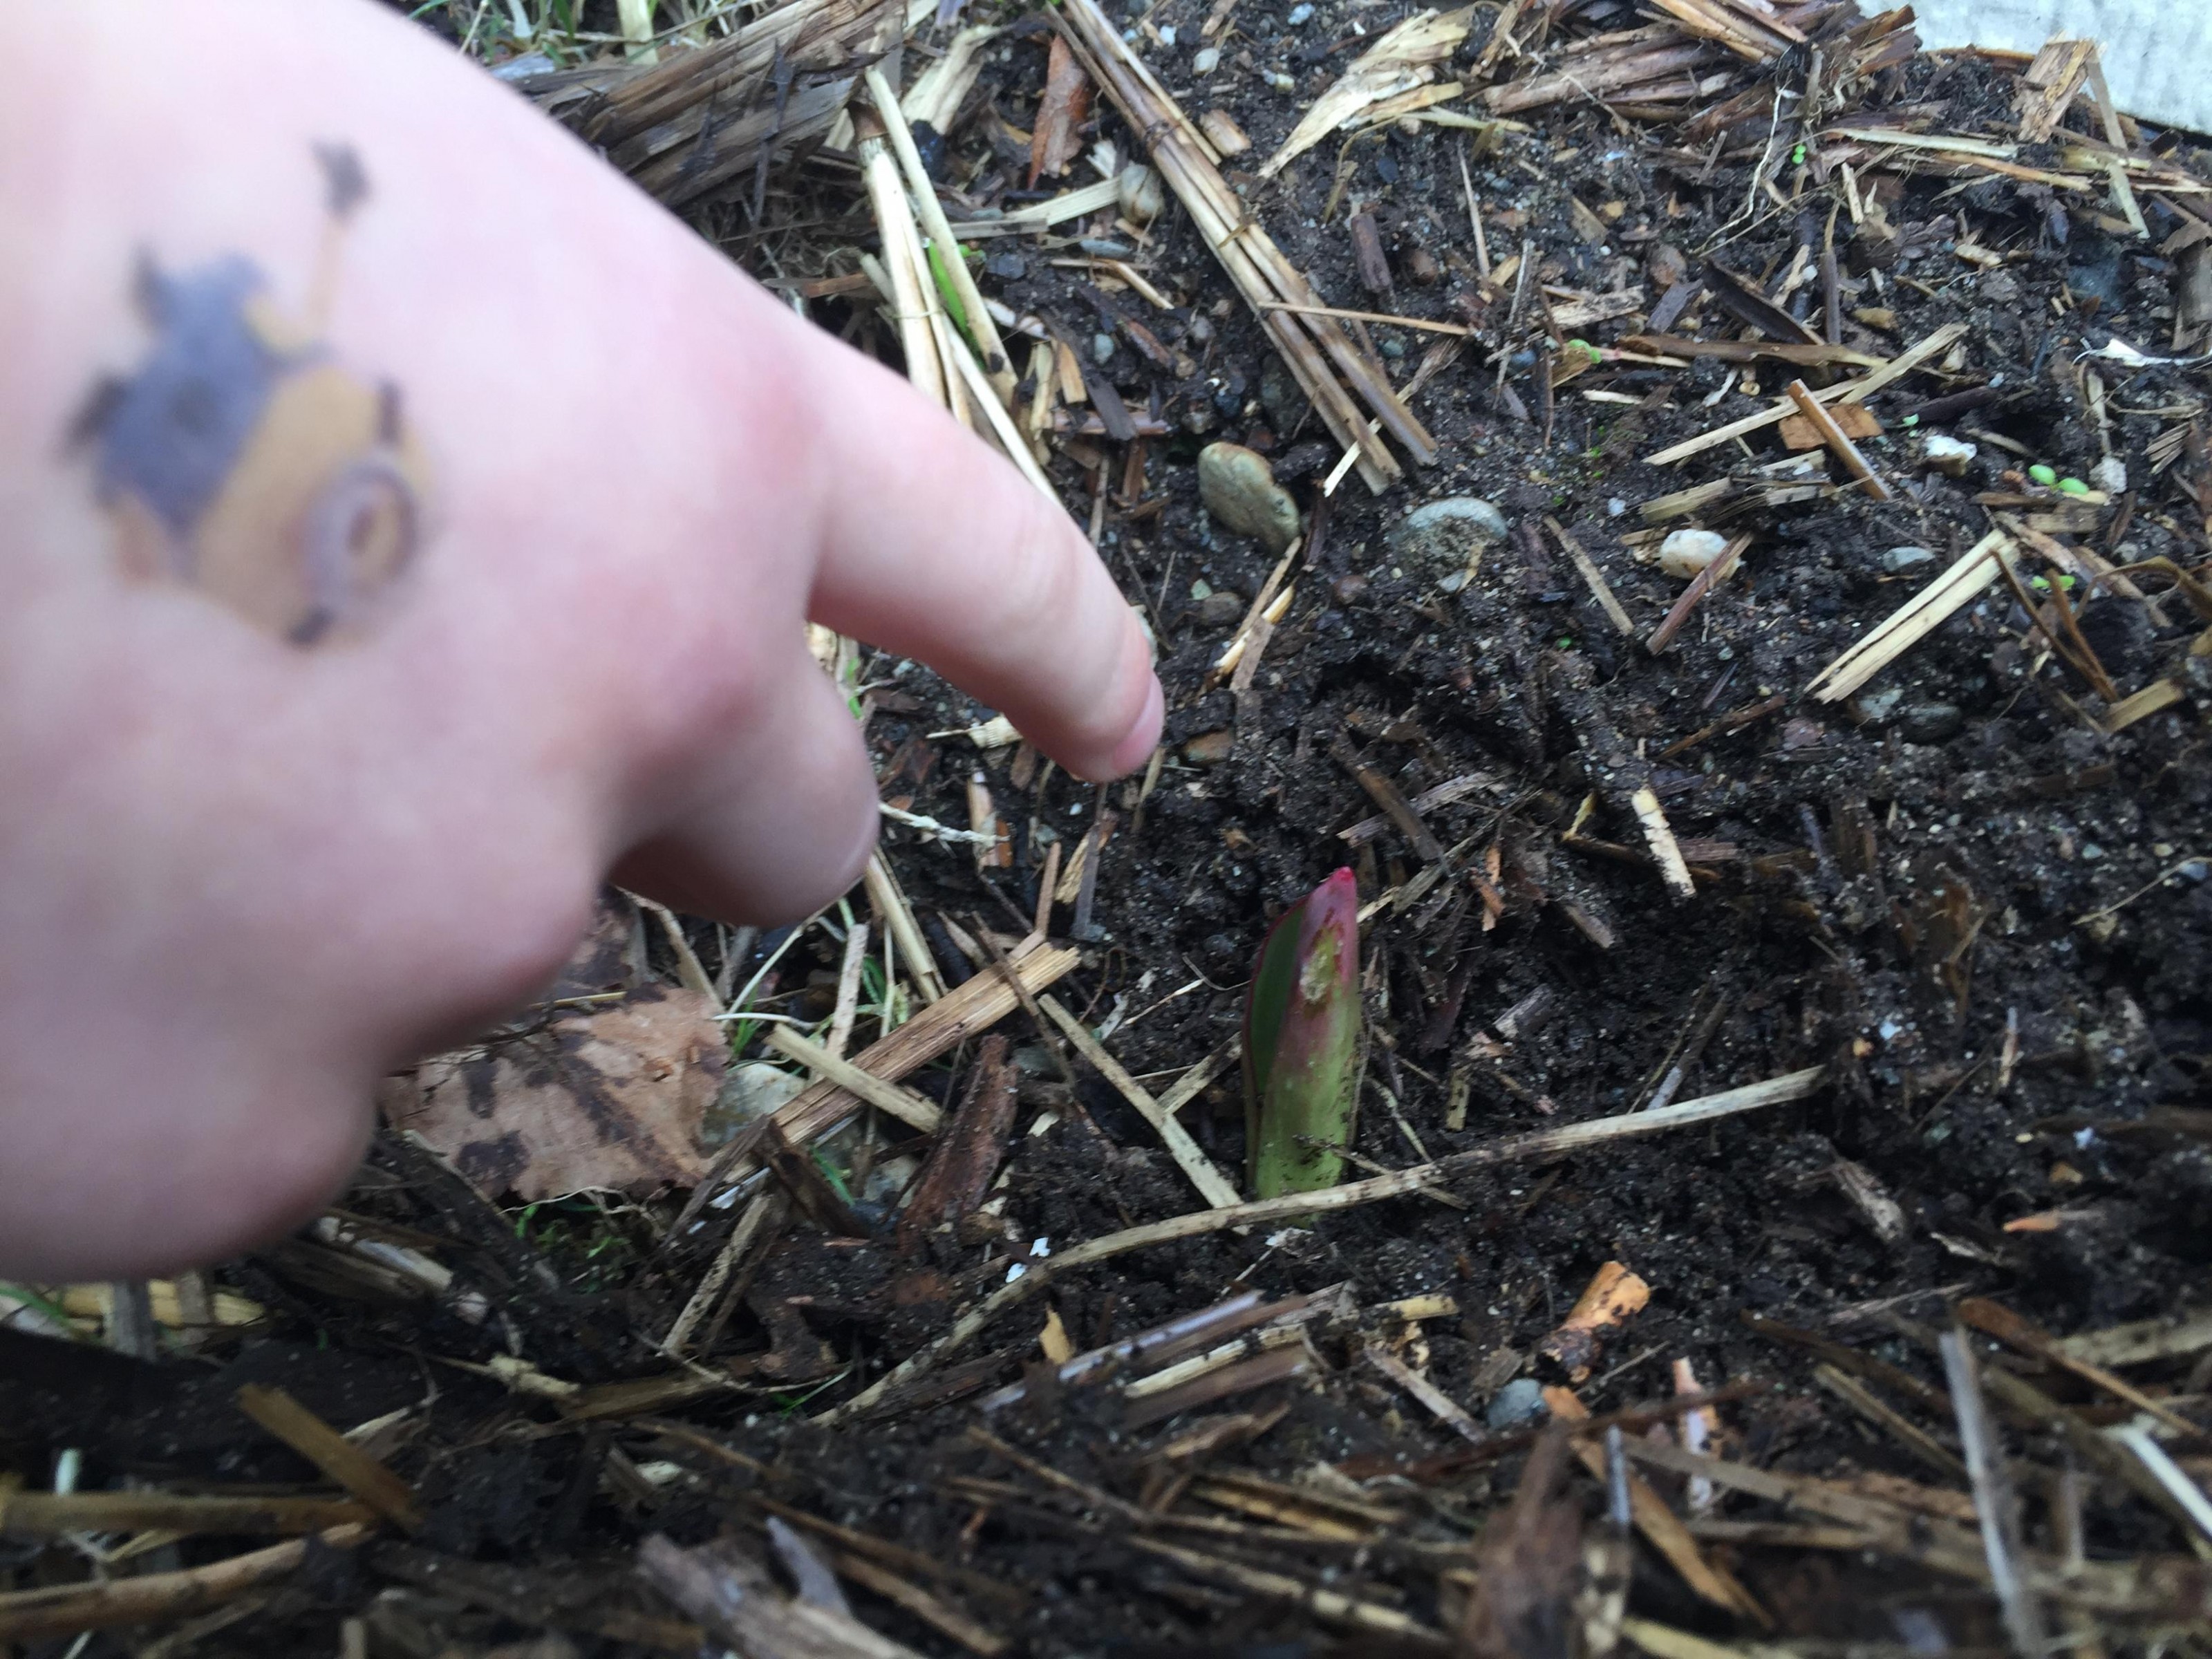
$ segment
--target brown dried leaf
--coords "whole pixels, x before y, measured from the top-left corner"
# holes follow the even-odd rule
[[[690,991],[650,985],[617,1003],[562,1015],[544,1027],[472,1050],[425,1061],[411,1077],[391,1078],[379,1091],[379,1109],[393,1128],[417,1132],[489,1199],[510,1190],[529,1202],[594,1188],[640,1195],[664,1185],[696,1183],[706,1166],[697,1142],[701,1122],[719,1091],[727,1052],[713,999]]]
[[[1435,81],[1437,64],[1448,60],[1468,34],[1474,8],[1471,6],[1445,15],[1425,9],[1398,23],[1352,64],[1342,76],[1311,106],[1284,145],[1259,168],[1261,178],[1272,178],[1292,160],[1335,131],[1358,119],[1375,105]]]
[[[1031,133],[1028,187],[1034,188],[1040,175],[1060,176],[1082,151],[1078,131],[1088,115],[1092,94],[1089,79],[1065,40],[1055,35],[1050,45],[1047,82]]]

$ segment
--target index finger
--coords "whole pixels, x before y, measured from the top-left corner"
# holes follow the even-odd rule
[[[926,661],[957,687],[1005,714],[1030,741],[1073,774],[1092,781],[1120,776],[1140,766],[1158,741],[1164,704],[1146,634],[1098,555],[1056,502],[1047,499],[1008,462],[908,385],[857,353],[840,350],[816,381],[833,410],[875,411],[868,422],[830,417],[820,429],[832,433],[821,513],[824,535],[809,611],[814,619],[887,650]]]

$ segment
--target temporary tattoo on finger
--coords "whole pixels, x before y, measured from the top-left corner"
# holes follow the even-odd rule
[[[269,633],[303,647],[360,634],[381,615],[415,560],[423,536],[428,473],[394,381],[368,379],[339,363],[325,338],[349,226],[370,194],[367,173],[349,146],[316,146],[323,186],[324,235],[301,316],[283,311],[258,264],[235,254],[191,269],[169,270],[143,252],[132,283],[135,302],[153,340],[134,370],[99,382],[70,430],[73,444],[91,454],[97,496],[114,522],[122,568],[135,579],[183,583]]]

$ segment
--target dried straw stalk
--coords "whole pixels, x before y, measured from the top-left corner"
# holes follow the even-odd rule
[[[1362,479],[1377,494],[1402,474],[1397,461],[1361,413],[1351,393],[1357,392],[1387,432],[1421,465],[1433,464],[1437,453],[1435,441],[1402,402],[1378,362],[1358,346],[1336,319],[1322,312],[1322,301],[1303,274],[1289,262],[1220,175],[1218,153],[1091,0],[1066,0],[1053,17],[1092,78],[1107,91],[1142,142],[1281,355],[1332,435],[1346,449],[1356,450]]]

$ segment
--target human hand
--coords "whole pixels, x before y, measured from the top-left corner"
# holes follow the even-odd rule
[[[40,1279],[139,1274],[230,1254],[312,1213],[358,1160],[377,1077],[529,998],[568,954],[605,873],[697,913],[769,922],[808,915],[854,879],[876,832],[875,786],[854,722],[804,647],[806,618],[934,665],[1081,776],[1106,778],[1139,765],[1157,741],[1161,702],[1142,632],[1097,557],[1057,508],[895,376],[811,328],[502,88],[369,4],[167,1],[31,10],[16,18],[22,89],[0,106],[0,220],[15,247],[0,286],[0,1270]]]

